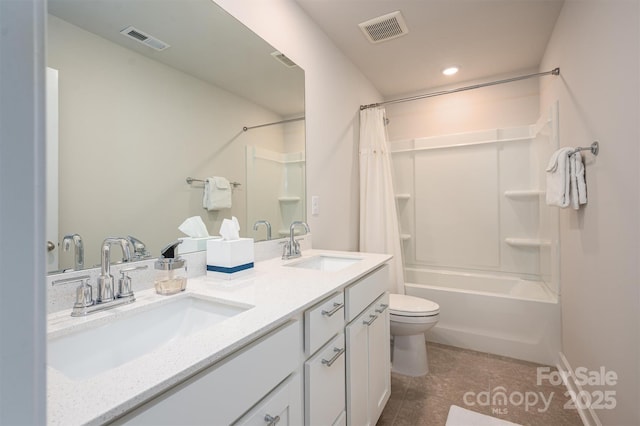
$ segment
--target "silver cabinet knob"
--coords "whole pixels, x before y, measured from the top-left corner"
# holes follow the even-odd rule
[[[55,250],[56,246],[52,241],[47,241],[47,252],[53,252],[51,251]]]

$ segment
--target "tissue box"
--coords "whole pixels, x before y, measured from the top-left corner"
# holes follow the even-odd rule
[[[177,247],[179,254],[183,254],[207,250],[207,241],[214,239],[220,239],[220,237],[183,237],[178,239],[183,242]]]
[[[207,276],[225,279],[232,279],[244,275],[254,267],[254,240],[251,238],[241,238],[237,240],[224,240],[220,239],[207,241]]]

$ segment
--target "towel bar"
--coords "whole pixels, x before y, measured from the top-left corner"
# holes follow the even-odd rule
[[[569,152],[568,155],[570,156],[576,153],[577,152],[583,151],[590,150],[593,155],[597,156],[599,152],[599,142],[595,141],[588,147],[578,147],[575,149]]]
[[[192,184],[194,182],[205,182],[205,180],[203,179],[191,178],[193,177],[188,177],[187,176],[186,181],[188,184]],[[229,182],[232,187],[235,188],[242,185],[241,183],[237,182],[233,181],[235,182]]]

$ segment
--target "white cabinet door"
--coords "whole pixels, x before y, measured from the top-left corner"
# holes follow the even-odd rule
[[[390,395],[390,347],[388,301],[388,296],[386,293],[381,296],[346,327],[347,357],[347,424],[355,426],[375,425]]]
[[[317,354],[305,362],[305,425],[318,426],[332,425],[339,421],[345,410],[345,347],[344,334],[341,333],[319,350]]]
[[[347,425],[368,425],[368,377],[369,373],[368,360],[368,328],[364,321],[369,318],[369,310],[367,310],[345,328],[347,348]]]
[[[302,422],[302,400],[301,391],[302,387],[300,375],[294,374],[279,386],[245,416],[233,425],[244,426],[299,426]]]
[[[377,315],[377,319],[368,326],[369,381],[369,411],[371,418],[371,423],[375,424],[379,418],[390,396],[390,338],[388,304],[388,294],[385,294],[375,302],[373,306],[373,314]]]

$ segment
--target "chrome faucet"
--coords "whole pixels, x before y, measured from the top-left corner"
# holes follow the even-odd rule
[[[133,248],[133,260],[139,260],[149,258],[150,254],[145,245],[142,241],[130,235],[127,238]]]
[[[265,225],[266,229],[266,240],[271,240],[272,236],[272,230],[270,222],[266,220],[259,220],[254,223],[253,228],[254,230],[258,230],[258,229],[261,224]]]
[[[114,278],[110,273],[110,252],[112,244],[120,244],[123,252],[123,260],[126,262],[131,260],[131,243],[127,238],[113,237],[108,237],[103,242],[101,252],[101,274],[97,280],[97,292],[96,303],[103,303],[112,301],[115,299],[114,288]]]
[[[52,284],[59,284],[73,282],[78,282],[82,283],[76,288],[76,300],[71,313],[72,317],[85,316],[91,313],[108,309],[121,305],[134,302],[135,298],[132,289],[132,283],[128,273],[137,270],[147,269],[149,265],[135,266],[120,270],[121,277],[118,281],[118,290],[115,294],[114,283],[114,278],[110,272],[110,252],[112,244],[120,244],[123,252],[125,261],[131,260],[131,241],[127,238],[111,237],[104,240],[102,244],[102,253],[101,274],[97,280],[97,296],[94,301],[92,295],[93,291],[89,281],[89,275],[59,280]]]
[[[300,221],[293,221],[290,226],[290,236],[289,240],[284,243],[282,259],[284,260],[294,258],[300,257],[301,255],[300,247],[299,242],[295,240],[294,235],[294,231],[297,226],[303,226],[307,234],[311,231],[307,223]]]
[[[66,252],[70,251],[71,243],[73,243],[75,250],[75,255],[74,270],[79,270],[83,269],[84,265],[84,252],[83,243],[82,239],[80,235],[76,233],[77,234],[69,234],[65,236],[62,241],[63,251]]]

